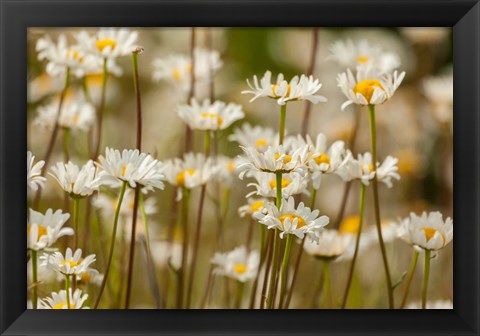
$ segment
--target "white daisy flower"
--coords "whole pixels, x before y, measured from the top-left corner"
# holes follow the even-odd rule
[[[425,95],[432,104],[432,110],[437,120],[443,123],[452,121],[453,117],[453,73],[448,74],[436,77],[430,77],[424,80],[422,84],[422,90]]]
[[[64,85],[64,80],[61,76],[57,76],[51,77],[47,72],[42,72],[37,76],[32,79],[28,81],[28,98],[29,102],[38,102],[44,98],[52,95],[59,92],[63,89]]]
[[[398,228],[394,220],[387,219],[381,219],[381,225],[382,237],[385,244],[389,243],[394,241],[398,236],[397,234]],[[370,226],[362,235],[362,240],[367,247],[372,246],[378,244],[378,234],[376,226]]]
[[[55,271],[64,275],[81,275],[89,269],[90,264],[94,263],[96,259],[95,254],[91,254],[84,258],[82,258],[82,249],[77,249],[74,254],[70,248],[67,248],[66,251],[65,256],[60,252],[53,252],[53,254],[45,254],[40,257],[42,264]]]
[[[450,300],[437,300],[435,301],[428,301],[426,304],[426,309],[453,309],[453,302]],[[406,309],[422,309],[422,305],[420,301],[416,301],[418,302],[412,302],[408,304],[405,308]]]
[[[288,148],[282,145],[277,146],[269,146],[267,150],[263,152],[259,152],[255,147],[246,147],[240,146],[244,152],[246,156],[239,156],[239,161],[238,168],[240,172],[239,177],[243,180],[244,175],[248,173],[250,174],[255,172],[282,173],[290,173],[294,172],[299,174],[305,176],[307,172],[307,161],[315,156],[310,157],[309,149],[307,145],[296,148]]]
[[[284,234],[293,234],[302,240],[306,234],[311,240],[318,242],[320,237],[320,233],[329,222],[329,218],[326,216],[319,217],[319,210],[314,210],[312,211],[302,203],[298,204],[297,208],[295,208],[295,202],[293,197],[291,197],[283,201],[280,210],[272,203],[265,204],[266,213],[264,212],[255,212],[254,217],[258,219],[260,223],[265,225],[270,229],[279,229],[281,232],[279,237],[283,239]]]
[[[45,184],[46,178],[41,175],[41,170],[45,163],[45,161],[41,160],[36,163],[34,163],[35,156],[29,151],[27,151],[27,187],[34,191],[38,191],[38,188],[43,188]]]
[[[102,28],[92,35],[85,31],[82,31],[75,35],[79,48],[89,54],[95,55],[104,58],[110,59],[119,57],[129,55],[137,48],[136,41],[137,43],[138,33],[124,28]]]
[[[176,158],[172,160],[168,160],[165,164],[165,172],[166,178],[171,185],[179,187],[178,190],[177,200],[181,199],[182,195],[182,188],[191,189],[205,184],[216,174],[217,170],[210,158],[206,158],[204,154],[198,153],[186,153],[183,159]]]
[[[240,128],[235,128],[232,133],[228,138],[229,141],[235,141],[240,145],[244,147],[252,147],[256,148],[258,152],[263,152],[268,149],[269,146],[277,146],[279,143],[279,134],[272,129],[267,127],[263,127],[258,125],[252,126],[248,123],[244,123]]]
[[[449,217],[444,221],[441,212],[431,212],[429,213],[423,212],[420,217],[413,213],[401,222],[397,232],[399,237],[409,244],[422,249],[436,251],[443,248],[453,240],[453,220]]]
[[[73,289],[69,288],[69,295],[70,307],[68,307],[67,293],[66,290],[61,290],[58,292],[52,292],[51,297],[47,297],[39,300],[38,305],[38,309],[90,309],[87,307],[82,306],[88,298],[88,294],[82,294],[82,290],[77,288],[72,294],[72,290]]]
[[[324,258],[331,259],[336,258],[343,254],[346,251],[352,240],[352,236],[341,234],[336,230],[324,229],[319,235],[319,241],[317,242],[306,240],[304,246],[304,250],[309,254],[318,258]]]
[[[85,53],[80,46],[69,46],[65,34],[59,35],[57,43],[54,42],[48,34],[39,39],[36,44],[36,50],[38,53],[38,60],[47,60],[46,71],[50,76],[63,75],[68,67],[75,76],[80,77],[84,76],[86,71],[94,66],[96,60],[92,56]]]
[[[381,47],[369,44],[367,40],[362,40],[355,43],[351,40],[340,40],[334,42],[329,48],[331,55],[327,58],[335,61],[344,68],[357,68],[367,66],[371,66],[381,73],[390,72],[399,67],[401,63],[398,55],[383,51]]]
[[[346,182],[354,179],[359,179],[364,185],[368,186],[370,182],[375,176],[375,172],[373,166],[371,153],[367,152],[363,154],[358,154],[358,160],[351,157],[345,165],[338,169],[337,174],[343,178]],[[397,173],[398,169],[397,162],[398,164],[398,159],[388,155],[381,165],[378,161],[376,171],[378,181],[382,182],[390,188],[392,187],[392,178],[400,181],[400,175]]]
[[[242,206],[238,208],[238,213],[240,217],[250,216],[253,217],[254,212],[261,212],[265,207],[265,203],[269,201],[265,198],[255,198],[251,197],[247,199],[247,204]]]
[[[244,245],[226,253],[215,253],[211,261],[214,266],[215,264],[214,273],[216,274],[229,277],[239,281],[244,282],[255,279],[258,271],[259,263],[259,253],[255,251],[248,252]]]
[[[59,126],[74,131],[78,130],[86,132],[94,125],[96,118],[96,114],[94,106],[91,104],[86,102],[72,101],[66,101],[63,105],[58,122]],[[52,130],[56,122],[58,111],[58,103],[55,101],[47,105],[41,106],[37,109],[37,115],[34,121],[35,124]]]
[[[320,189],[321,179],[323,174],[328,174],[335,173],[345,165],[350,160],[351,152],[345,150],[345,145],[343,141],[336,141],[329,147],[327,147],[327,140],[325,134],[319,133],[314,143],[308,134],[304,139],[300,134],[296,137],[287,137],[285,140],[286,146],[296,148],[308,145],[310,154],[309,155],[310,158],[307,162],[308,169],[311,175],[314,189]]]
[[[190,89],[191,81],[192,63],[189,56],[181,54],[175,54],[162,58],[158,58],[153,61],[153,78],[155,81],[166,80],[171,82],[174,84],[184,92],[188,92]],[[214,50],[210,51],[202,48],[195,48],[194,53],[195,67],[194,67],[196,83],[205,83],[210,79],[211,71],[213,75],[221,68],[223,64],[220,58],[219,52]]]
[[[351,104],[364,105],[375,105],[382,104],[392,97],[405,77],[405,72],[398,74],[397,70],[392,73],[380,73],[371,66],[367,66],[367,67],[359,69],[355,77],[348,68],[347,72],[339,74],[337,77],[337,82],[344,95],[349,99],[346,102],[342,104],[341,109],[343,110]]]
[[[242,94],[252,94],[255,96],[249,101],[251,102],[261,97],[268,97],[276,100],[279,105],[285,105],[287,102],[292,101],[307,100],[314,104],[327,101],[326,97],[316,94],[322,86],[318,79],[314,79],[312,75],[308,77],[304,75],[293,77],[289,83],[281,73],[277,76],[277,80],[273,83],[271,81],[272,74],[270,71],[266,71],[264,75],[259,81],[256,75],[253,78],[253,86],[247,78],[247,83],[251,90],[246,90],[242,91]]]
[[[245,117],[244,113],[241,106],[236,104],[231,103],[227,104],[220,101],[216,101],[210,104],[210,100],[206,99],[200,104],[196,99],[192,99],[190,105],[179,105],[177,112],[180,117],[191,129],[198,130],[222,130],[228,128],[232,123]]]
[[[68,213],[62,213],[62,210],[56,210],[54,213],[52,209],[49,209],[43,214],[32,209],[29,209],[29,217],[27,223],[27,248],[36,251],[45,249],[50,247],[61,237],[67,235],[74,235],[74,229],[65,227],[62,226],[66,223],[70,216]]]
[[[92,195],[94,191],[97,191],[101,184],[101,180],[99,176],[98,169],[94,164],[92,160],[90,160],[85,164],[81,168],[70,161],[66,164],[62,162],[59,162],[52,166],[49,175],[53,177],[59,184],[64,191],[74,198],[80,198]]]
[[[98,159],[99,163],[96,163],[102,170],[99,175],[102,182],[114,186],[118,186],[119,181],[127,182],[130,187],[136,188],[137,184],[146,187],[151,187],[160,189],[164,189],[164,183],[162,182],[165,178],[163,171],[165,167],[161,162],[155,159],[150,154],[142,153],[138,150],[129,150],[125,149],[121,152],[118,150],[107,147],[105,157],[100,155]]]
[[[256,172],[251,176],[257,181],[247,184],[247,187],[254,186],[256,189],[245,196],[248,198],[254,195],[265,197],[275,198],[276,196],[277,185],[276,176],[270,173]],[[308,179],[305,178],[298,174],[282,174],[282,197],[287,198],[291,196],[303,193],[304,194],[309,195],[307,189],[308,183]]]
[[[213,179],[226,185],[231,185],[237,177],[236,173],[239,162],[238,158],[232,158],[225,156],[221,155],[214,158],[216,174],[213,177]]]

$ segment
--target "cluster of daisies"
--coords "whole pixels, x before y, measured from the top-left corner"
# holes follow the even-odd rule
[[[238,216],[248,218],[252,226],[259,224],[260,230],[251,229],[245,244],[228,251],[223,243],[220,225],[218,242],[212,244],[217,251],[210,258],[210,276],[221,276],[235,280],[238,287],[236,308],[246,307],[245,283],[250,283],[250,308],[288,308],[298,271],[290,257],[292,244],[300,244],[299,254],[305,252],[324,262],[349,262],[353,271],[357,253],[370,244],[382,244],[399,237],[414,248],[416,259],[421,251],[429,259],[453,239],[453,221],[438,212],[414,214],[398,223],[382,223],[380,229],[368,231],[361,236],[364,206],[359,215],[346,218],[338,229],[327,229],[330,219],[316,208],[316,196],[325,179],[337,177],[342,183],[359,182],[363,192],[381,182],[391,189],[399,179],[398,159],[392,156],[377,157],[375,147],[369,152],[353,153],[343,141],[329,141],[322,132],[313,136],[287,133],[285,122],[287,108],[304,101],[314,105],[328,100],[318,93],[323,85],[314,76],[300,75],[288,80],[281,74],[273,79],[271,71],[247,81],[248,88],[241,93],[253,96],[251,102],[265,97],[278,104],[280,124],[277,129],[245,123],[229,132],[228,141],[239,145],[242,153],[234,158],[218,153],[218,144],[226,138],[221,136],[246,115],[241,105],[231,102],[191,99],[177,104],[176,112],[188,131],[204,134],[203,151],[187,148],[178,157],[161,160],[137,149],[117,149],[106,147],[101,155],[89,147],[89,159],[80,164],[70,161],[70,138],[76,139],[77,132],[101,135],[101,117],[109,75],[120,75],[124,70],[117,63],[118,58],[141,51],[137,44],[138,33],[124,29],[101,29],[94,32],[82,31],[68,38],[61,34],[56,41],[47,35],[37,41],[38,59],[46,62],[46,73],[57,81],[65,77],[64,84],[56,87],[62,93],[38,108],[34,124],[55,133],[63,131],[63,160],[49,165],[50,156],[36,162],[33,154],[27,151],[27,187],[38,199],[48,182],[60,187],[70,208],[38,212],[38,202],[32,200],[27,222],[27,247],[29,252],[30,306],[36,309],[68,309],[97,308],[105,287],[111,285],[111,268],[119,220],[130,230],[131,217],[137,217],[143,221],[148,251],[156,261],[162,258],[175,273],[176,285],[176,299],[166,303],[164,307],[193,308],[209,306],[208,300],[192,299],[192,286],[202,282],[195,279],[199,250],[209,245],[200,240],[204,195],[207,189],[234,188],[235,183],[247,183],[247,204],[238,208]],[[397,70],[400,66],[400,58],[366,42],[338,41],[332,45],[330,58],[346,69],[337,78],[338,87],[347,99],[338,110],[354,105],[367,108],[372,113],[377,105],[388,103],[406,76]],[[195,47],[190,55],[172,55],[154,60],[153,80],[167,82],[187,96],[195,90],[191,85],[208,87],[223,64],[218,51]],[[176,189],[175,201],[183,205],[176,208],[182,235],[181,245],[158,250],[150,239],[147,218],[158,212],[152,193],[164,189],[166,182]],[[96,261],[95,253],[82,257],[80,246],[90,246],[85,241],[86,220],[80,220],[79,205],[84,202],[99,209],[104,220],[110,223],[111,238],[99,253],[106,254],[108,262],[97,270],[90,266]],[[58,290],[41,299],[38,294],[44,283],[47,270],[54,273]],[[191,193],[200,189],[199,218],[194,218],[197,225],[189,218]],[[79,92],[69,93],[71,74],[83,84]],[[99,77],[101,84],[95,88],[89,85],[89,78]],[[252,247],[256,233],[261,236],[258,247]],[[89,297],[90,284],[96,286],[95,297]],[[212,281],[207,280],[206,293],[212,293]],[[60,240],[63,236],[72,236],[68,241]],[[422,306],[426,305],[426,286]],[[170,301],[168,293],[163,301]],[[215,228],[217,223],[206,223]],[[171,277],[168,269],[164,276]],[[293,271],[293,279],[287,275]]]

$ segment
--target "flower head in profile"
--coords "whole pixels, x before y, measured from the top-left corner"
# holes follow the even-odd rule
[[[56,180],[64,191],[68,193],[71,197],[78,198],[89,196],[101,186],[101,180],[99,176],[98,169],[94,164],[92,160],[89,160],[86,164],[80,167],[70,161],[67,163],[59,162],[54,165],[51,169],[50,175]]]
[[[188,55],[178,54],[170,55],[164,58],[158,58],[153,61],[153,78],[155,81],[166,80],[172,83],[183,92],[187,92],[190,90],[192,69],[194,68],[195,76],[195,82],[201,84],[205,83],[209,80],[211,75],[213,75],[221,68],[223,64],[220,58],[219,52],[214,50],[208,50],[201,48],[194,48],[194,58],[195,64],[192,68],[192,63],[191,59]]]
[[[68,213],[62,213],[62,210],[56,210],[54,213],[52,209],[48,209],[44,214],[29,208],[29,217],[27,223],[27,248],[36,251],[43,250],[51,247],[60,237],[74,234],[73,228],[63,227],[70,216]]]
[[[211,260],[212,264],[215,266],[214,273],[220,275],[229,277],[242,282],[255,279],[258,271],[259,263],[259,253],[255,251],[248,252],[244,245],[226,253],[216,253]]]
[[[304,176],[306,175],[307,171],[306,162],[310,159],[307,145],[296,148],[289,148],[282,145],[278,146],[270,146],[265,152],[260,152],[254,147],[241,147],[244,152],[245,156],[240,156],[239,161],[238,168],[240,172],[239,176],[242,180],[245,174],[251,174],[256,172],[279,173],[283,173],[285,174],[294,172]]]
[[[343,67],[346,68],[358,69],[367,66],[371,66],[381,73],[390,72],[399,67],[401,63],[398,55],[388,52],[384,52],[381,47],[369,44],[369,42],[365,40],[354,42],[351,40],[339,40],[332,43],[329,49],[330,53],[329,59],[333,60]]]
[[[249,193],[246,197],[248,198],[254,195],[263,197],[276,198],[277,182],[275,174],[260,172],[256,172],[251,175],[256,181],[247,184],[247,188],[252,186],[257,189]],[[294,195],[303,194],[309,195],[307,189],[308,183],[308,179],[305,178],[298,174],[289,173],[291,174],[282,174],[281,186],[282,196],[284,199]]]
[[[251,102],[262,97],[267,97],[276,100],[279,105],[284,105],[288,102],[292,101],[307,100],[314,104],[328,101],[325,97],[317,94],[322,86],[318,79],[314,79],[313,76],[309,76],[301,75],[300,77],[296,76],[290,81],[285,80],[283,74],[280,73],[277,77],[276,81],[272,83],[272,74],[270,71],[266,71],[264,75],[259,81],[256,75],[253,78],[253,84],[247,79],[247,83],[251,90],[246,90],[242,91],[242,94],[252,94],[255,96],[249,101]]]
[[[101,155],[98,159],[98,167],[102,170],[99,175],[102,182],[114,186],[118,186],[120,182],[127,182],[130,187],[135,188],[138,184],[144,187],[151,187],[159,189],[163,189],[165,176],[163,173],[165,167],[161,162],[155,159],[150,155],[145,153],[141,153],[138,149],[132,150],[125,149],[121,152],[118,150],[106,147],[105,157]]]
[[[304,250],[309,254],[315,257],[325,259],[334,259],[342,255],[348,248],[352,240],[352,236],[341,234],[336,230],[325,229],[319,234],[319,238],[318,243],[310,240],[306,240],[304,246]]]
[[[45,177],[41,176],[41,170],[45,163],[42,159],[36,163],[34,163],[35,157],[30,151],[27,151],[27,187],[34,191],[36,191],[40,188],[44,187],[46,179]]]
[[[136,43],[138,37],[138,33],[124,28],[102,28],[92,35],[85,31],[82,31],[75,35],[75,37],[80,48],[85,52],[103,58],[112,59],[131,54],[137,47]]]
[[[348,100],[341,106],[342,110],[351,104],[364,105],[375,105],[382,104],[391,98],[402,82],[405,76],[405,71],[399,74],[396,70],[392,73],[380,73],[371,66],[367,66],[367,67],[359,69],[355,77],[349,68],[346,72],[342,73],[337,76],[337,83],[341,90]]]
[[[397,164],[399,160],[389,155],[382,163],[377,162],[376,171],[374,169],[371,153],[367,152],[363,154],[359,154],[356,160],[352,156],[342,168],[338,170],[337,174],[342,177],[345,181],[350,181],[356,179],[360,180],[364,185],[368,186],[375,176],[376,172],[378,181],[382,182],[390,188],[393,186],[392,179],[400,180],[400,176],[397,172],[398,168]]]
[[[180,187],[177,199],[182,197],[181,189],[185,188],[190,189],[206,184],[215,175],[216,171],[215,167],[211,159],[200,153],[186,153],[183,159],[177,158],[167,161],[165,165],[165,174],[169,183],[175,186]]]
[[[245,117],[245,115],[240,105],[231,103],[227,104],[220,101],[216,101],[212,103],[207,99],[200,103],[193,98],[190,105],[182,105],[178,106],[178,114],[183,121],[192,129],[197,130],[222,130],[228,128],[232,123]]]
[[[265,203],[269,201],[265,198],[261,197],[262,198],[257,198],[249,197],[247,200],[247,204],[242,206],[238,208],[238,213],[240,217],[250,216],[253,217],[254,212],[261,212],[265,207]]]
[[[67,294],[66,290],[61,290],[58,292],[52,292],[51,296],[39,300],[38,305],[38,309],[90,309],[83,306],[85,302],[88,298],[88,294],[82,292],[82,290],[77,288],[72,295],[72,290],[73,289],[69,288],[69,300],[67,300]],[[70,301],[70,307],[68,307],[67,301]]]
[[[255,148],[258,152],[263,152],[268,149],[269,146],[277,146],[279,143],[279,134],[272,129],[267,127],[263,127],[258,125],[252,126],[248,123],[243,123],[240,128],[234,128],[233,133],[229,135],[228,140],[237,142],[240,146],[247,147],[251,147]]]
[[[260,223],[265,225],[270,229],[277,229],[281,231],[280,236],[283,240],[284,234],[293,234],[302,240],[306,234],[311,240],[318,242],[320,238],[320,233],[329,222],[329,218],[326,216],[319,216],[319,210],[312,210],[300,202],[296,208],[293,197],[283,201],[280,210],[272,203],[265,204],[266,211],[254,213],[254,217],[258,219]]]
[[[321,180],[323,174],[330,174],[335,173],[345,165],[350,159],[351,155],[350,151],[345,150],[345,145],[343,141],[335,141],[329,148],[327,145],[327,140],[325,134],[319,133],[314,143],[308,134],[304,139],[300,134],[296,137],[289,137],[285,140],[286,146],[290,146],[293,148],[297,148],[308,145],[309,151],[307,166],[312,178],[313,186],[316,190],[320,188]]]
[[[88,132],[95,122],[96,118],[95,113],[95,109],[93,105],[87,102],[74,100],[75,101],[68,101],[64,102],[58,121],[58,126],[74,131],[78,130]],[[47,105],[41,106],[37,110],[38,114],[34,121],[35,124],[49,129],[53,129],[57,120],[58,106],[58,102],[55,101]]]
[[[45,254],[40,257],[42,264],[46,265],[49,268],[61,274],[66,275],[81,275],[88,270],[90,265],[95,262],[96,258],[94,254],[89,255],[82,259],[82,249],[77,249],[74,254],[71,249],[67,248],[65,255],[58,251],[51,254]]]
[[[443,248],[453,240],[453,220],[449,217],[444,221],[441,212],[431,212],[429,213],[423,212],[421,216],[412,213],[400,223],[398,230],[398,236],[409,244],[422,249],[436,251]]]

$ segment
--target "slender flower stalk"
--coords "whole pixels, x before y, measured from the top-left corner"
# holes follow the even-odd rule
[[[73,200],[73,212],[74,228],[75,232],[74,249],[75,251],[78,247],[79,227],[79,218],[78,220],[79,212],[79,204],[80,200],[78,197],[74,197]]]
[[[431,251],[426,249],[424,251],[425,254],[424,265],[423,283],[422,288],[422,309],[426,309],[427,299],[428,284],[429,278],[430,267]]]
[[[331,285],[330,274],[330,261],[328,260],[324,260],[323,263],[323,291],[324,307],[329,308],[333,308],[333,302]]]
[[[70,275],[66,274],[65,277],[65,287],[66,295],[67,305],[67,309],[71,309],[70,296]]]
[[[419,254],[419,250],[418,252],[415,248],[414,253],[410,267],[407,280],[404,294],[400,307],[401,310],[405,307],[409,292],[411,284],[415,271],[418,260]]]
[[[318,36],[319,28],[312,28],[312,46],[310,62],[307,75],[312,76],[314,72],[316,63],[318,46]],[[308,132],[308,127],[310,119],[311,109],[312,102],[306,101],[305,105],[305,109],[304,116],[302,124],[302,135],[305,136]]]
[[[104,57],[103,64],[103,72],[102,85],[100,101],[97,111],[97,115],[96,136],[95,149],[93,152],[92,159],[96,159],[98,157],[100,148],[102,132],[103,116],[105,105],[106,93],[108,74],[108,67],[107,65],[108,59]]]
[[[65,163],[69,161],[69,152],[70,134],[70,130],[69,128],[65,128],[63,132],[63,149]]]
[[[195,96],[195,52],[194,52],[196,44],[196,31],[195,27],[191,28],[190,52],[191,67],[190,74],[191,74],[190,79],[190,88],[188,96],[187,103],[189,103]],[[185,140],[184,153],[190,152],[192,149],[192,131],[190,127],[186,123],[185,128]]]
[[[251,293],[249,309],[253,309],[255,304],[255,300],[259,281],[260,271],[262,268],[265,261],[265,257],[267,253],[268,248],[268,244],[266,240],[266,232],[267,228],[262,225],[260,227],[261,232],[260,237],[260,261],[258,271],[255,278],[252,288]],[[267,273],[269,272],[264,272]]]
[[[185,187],[183,191],[184,199],[183,197],[182,216],[182,222],[183,240],[182,255],[181,268],[178,275],[178,279],[177,298],[176,304],[177,308],[183,308],[184,286],[185,286],[186,270],[188,259],[189,232],[189,228],[190,194],[190,190]]]
[[[38,299],[38,287],[37,280],[38,282],[37,275],[38,269],[37,265],[38,261],[37,256],[37,251],[33,250],[31,250],[32,268],[32,280],[33,284],[32,291],[32,303],[33,309],[37,309]]]
[[[64,87],[60,95],[57,113],[52,133],[48,144],[46,153],[44,159],[44,169],[42,170],[40,175],[43,177],[48,167],[49,162],[51,157],[58,132],[59,128],[59,122],[63,105],[70,83],[70,69],[71,68],[67,67],[65,73],[65,80]],[[33,208],[37,209],[41,198],[42,188],[38,188],[37,193],[35,199],[33,203]]]
[[[271,272],[272,271],[271,266],[273,254],[273,251],[274,237],[276,233],[274,230],[271,230],[268,237],[267,242],[267,254],[268,252],[265,270],[264,274],[263,285],[261,294],[261,298],[260,309],[264,309],[265,305],[267,302],[267,295],[266,297],[269,272]]]
[[[364,217],[365,203],[366,186],[363,184],[361,184],[360,197],[360,204],[359,223],[357,235],[356,239],[354,252],[351,263],[345,291],[342,303],[342,309],[345,309],[347,304],[349,293],[351,286],[352,281],[359,249]]]
[[[102,283],[100,287],[98,295],[96,301],[94,305],[94,309],[97,309],[107,282],[110,269],[113,258],[114,247],[115,245],[118,222],[120,211],[123,200],[128,182],[123,181],[121,187],[114,218],[112,235],[111,240],[109,254],[107,264]]]
[[[235,304],[234,308],[236,309],[240,309],[241,307],[242,300],[245,286],[245,282],[239,281],[237,281],[237,290]]]
[[[385,246],[383,239],[381,225],[380,208],[379,204],[378,185],[378,181],[376,172],[377,168],[375,164],[373,167],[375,174],[373,180],[373,191],[374,199],[375,215],[378,238],[381,250],[384,267],[385,272],[388,296],[389,306],[390,310],[394,308],[394,302],[393,289],[391,277],[389,269]],[[376,146],[376,133],[375,110],[375,105],[369,104],[368,106],[369,112],[369,116],[371,136],[371,146],[372,162],[377,163]]]
[[[130,251],[128,271],[127,286],[125,306],[125,310],[129,308],[131,291],[133,275],[133,271],[136,241],[136,229],[138,209],[139,200],[140,186],[136,185],[135,192],[133,210],[132,225],[130,245]],[[136,144],[136,148],[141,152],[142,136],[142,114],[141,97],[139,84],[138,63],[138,55],[143,52],[143,48],[139,47],[132,51],[132,61],[134,88],[136,99],[136,116],[137,121]]]
[[[281,271],[281,284],[280,297],[279,308],[282,308],[283,306],[285,295],[287,284],[288,263],[289,263],[290,252],[293,239],[292,235],[288,233],[287,237],[284,254],[282,262]]]

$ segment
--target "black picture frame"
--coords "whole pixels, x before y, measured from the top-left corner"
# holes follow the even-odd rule
[[[1,51],[0,66],[0,217],[0,331],[2,335],[94,335],[177,334],[226,335],[249,334],[374,335],[378,334],[411,335],[479,335],[480,238],[479,221],[479,166],[480,26],[480,6],[477,1],[387,0],[270,1],[264,0],[223,1],[207,0],[148,1],[120,0],[114,1],[0,0]],[[216,310],[120,310],[38,311],[26,310],[25,232],[26,204],[25,172],[26,130],[27,27],[124,26],[128,27],[149,26],[288,26],[292,27],[363,26],[453,26],[454,60],[454,218],[455,226],[454,249],[454,310],[344,310],[282,310],[278,311]]]

